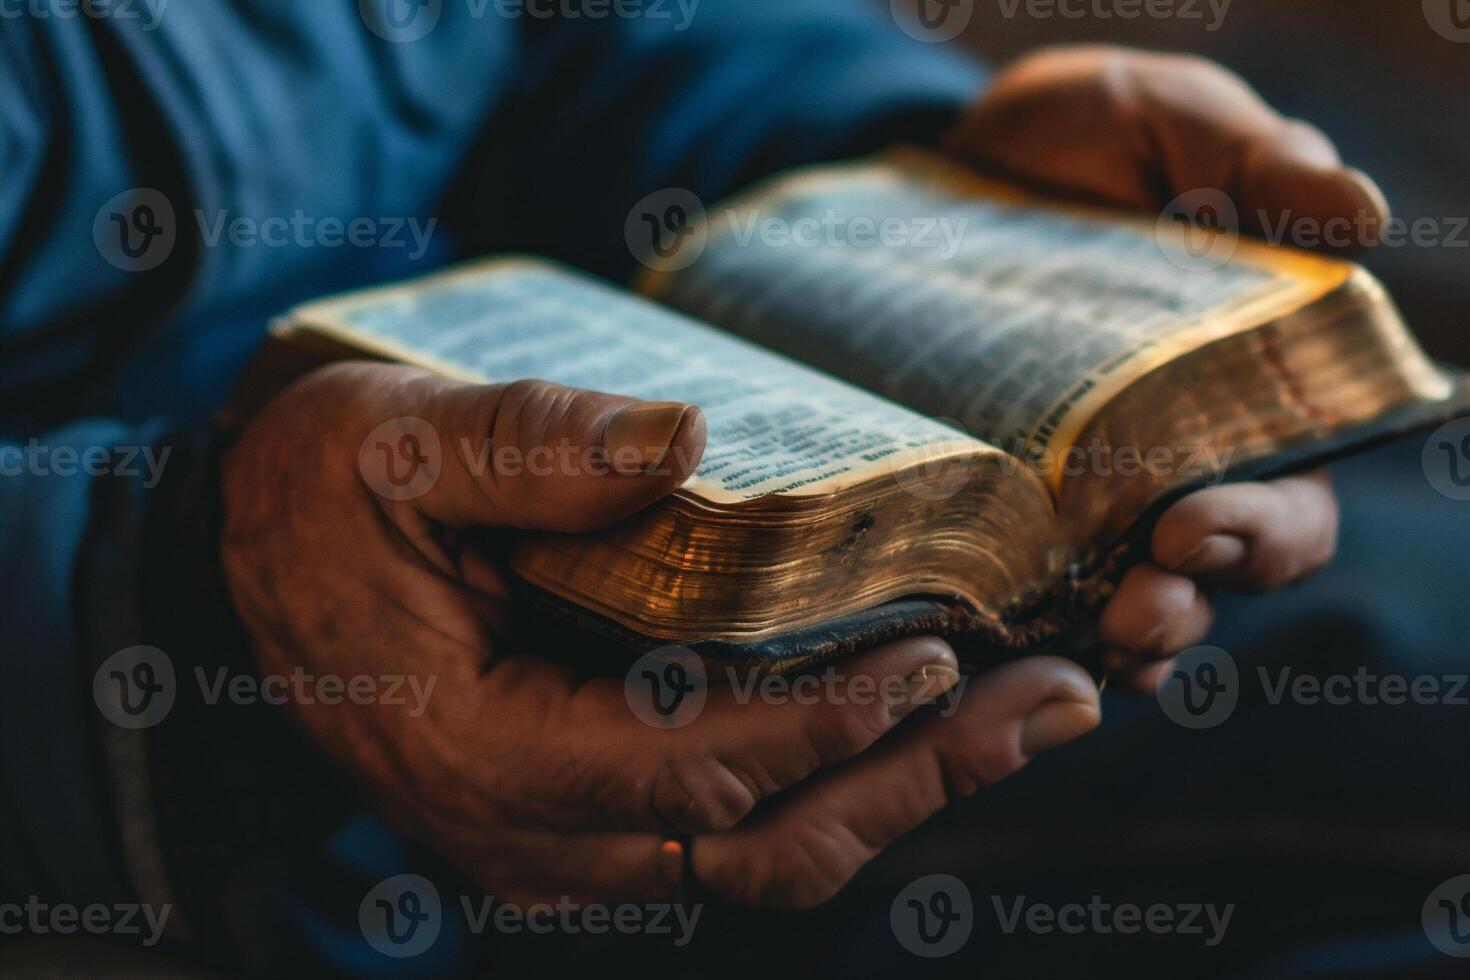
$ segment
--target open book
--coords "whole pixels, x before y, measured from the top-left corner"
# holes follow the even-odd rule
[[[775,180],[662,243],[640,297],[543,261],[519,257],[482,261],[421,280],[297,307],[273,329],[274,344],[307,365],[350,355],[417,363],[460,378],[490,381],[542,378],[574,386],[701,405],[709,421],[708,448],[695,476],[668,501],[603,534],[526,538],[511,563],[540,606],[639,650],[672,643],[785,668],[907,633],[938,632],[983,648],[1076,644],[1163,499],[1190,487],[1295,468],[1455,414],[1466,406],[1467,384],[1427,361],[1378,283],[1358,265],[1230,238],[1204,228],[1049,202],[911,150],[874,160],[820,168]]]

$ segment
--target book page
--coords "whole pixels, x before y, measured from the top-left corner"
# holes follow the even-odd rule
[[[363,292],[300,307],[291,314],[291,326],[317,330],[356,347],[467,379],[494,382],[534,379],[654,400],[680,401],[701,406],[708,419],[708,445],[698,470],[685,489],[715,503],[731,503],[776,494],[825,494],[890,471],[911,457],[927,461],[994,450],[879,397],[627,293],[541,261],[501,260],[481,263],[410,284]]]
[[[1031,462],[1046,475],[1102,405],[1142,374],[1214,338],[1227,336],[1306,303],[1345,281],[1352,266],[1240,242],[1234,257],[1213,269],[1187,268],[1191,254],[1170,255],[1176,244],[1151,221],[1125,220],[1114,211],[1058,207],[915,151],[897,158],[825,168],[789,177],[709,215],[700,254],[678,270],[647,277],[644,290],[672,306],[836,374],[932,417],[955,420],[969,433]]]

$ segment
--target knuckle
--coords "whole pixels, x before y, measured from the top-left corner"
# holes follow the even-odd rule
[[[1273,536],[1259,538],[1246,567],[1246,577],[1251,587],[1261,591],[1278,589],[1300,578],[1306,571],[1304,564],[1288,543],[1284,542]]]
[[[982,733],[940,748],[940,765],[944,778],[946,797],[951,800],[967,797],[984,787],[998,782],[1022,768],[1026,761],[1020,749],[1019,731],[1008,726],[1005,730]]]
[[[875,743],[891,726],[888,706],[879,698],[874,698],[867,703],[844,707],[838,710],[814,713],[808,722],[806,736],[814,751],[820,767],[831,766],[854,757]]]
[[[1208,84],[1218,84],[1241,85],[1242,81],[1239,75],[1212,59],[1198,54],[1188,53],[1167,54],[1168,62],[1175,70],[1200,82]]]
[[[533,444],[549,430],[559,415],[563,413],[571,391],[547,381],[536,379],[524,379],[509,383],[502,392],[498,409],[498,421],[511,427],[517,442],[523,445]]]
[[[652,808],[657,819],[688,833],[720,833],[731,829],[753,810],[757,798],[755,792],[727,765],[713,756],[673,755],[660,763],[653,780]]]
[[[783,833],[781,846],[764,850],[750,865],[742,885],[742,899],[750,904],[790,910],[810,909],[830,901],[852,877],[870,855],[844,830],[826,831],[812,824],[804,823]]]

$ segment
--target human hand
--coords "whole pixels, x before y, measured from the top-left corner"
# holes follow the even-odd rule
[[[738,902],[803,907],[827,900],[872,855],[952,799],[1016,771],[1036,754],[1093,728],[1099,713],[1096,688],[1077,666],[1055,658],[1031,658],[968,681],[949,712],[923,707],[961,682],[954,653],[937,638],[913,639],[866,652],[835,667],[848,698],[739,702],[731,688],[711,686],[700,714],[680,729],[654,728],[637,719],[619,678],[593,677],[509,642],[515,611],[504,570],[488,556],[484,528],[582,533],[611,524],[667,496],[689,476],[702,453],[705,429],[699,410],[529,382],[474,386],[403,367],[350,363],[315,372],[275,398],[249,425],[221,463],[225,511],[221,553],[235,604],[251,635],[261,672],[351,676],[409,675],[436,682],[422,714],[390,703],[292,704],[291,710],[322,745],[363,780],[391,822],[430,845],[503,900],[668,900],[682,884],[683,852],[667,835],[692,834],[692,869],[700,885]],[[359,453],[380,441],[391,449],[413,431],[424,437],[408,453],[436,478],[411,485],[415,495],[384,493]],[[537,447],[567,448],[554,470],[475,468],[487,438],[496,460],[507,448],[526,461]]]
[[[1389,216],[1384,196],[1367,176],[1343,165],[1333,144],[1313,126],[1278,115],[1232,72],[1203,59],[1102,47],[1051,48],[1024,58],[1002,72],[944,141],[947,151],[964,160],[1045,186],[1118,205],[1157,212],[1177,196],[1206,187],[1228,194],[1247,230],[1264,231],[1287,217],[1312,219],[1318,228],[1342,220],[1360,231],[1360,244],[1370,245]],[[1213,618],[1208,591],[1214,586],[1259,591],[1293,583],[1322,567],[1334,553],[1338,507],[1325,471],[1270,483],[1217,487],[1185,498],[1163,516],[1152,538],[1152,562],[1130,570],[1109,602],[1101,622],[1101,640],[1115,651],[1118,664],[1156,661],[1129,679],[1150,686],[1169,666],[1157,662],[1203,640]]]

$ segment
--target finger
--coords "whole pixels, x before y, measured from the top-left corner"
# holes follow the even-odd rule
[[[1163,514],[1151,538],[1154,561],[1171,571],[1230,587],[1251,590],[1268,590],[1295,582],[1320,569],[1331,559],[1336,547],[1340,511],[1326,470],[1264,483],[1245,483],[1210,488],[1184,498]]]
[[[949,137],[946,148],[962,157],[1006,170],[1022,178],[1124,206],[1152,210],[1187,192],[1213,188],[1229,196],[1245,229],[1276,235],[1298,227],[1324,231],[1313,239],[1372,244],[1390,213],[1382,192],[1363,172],[1343,166],[1335,146],[1322,132],[1303,122],[1282,117],[1237,75],[1206,59],[1104,46],[1068,46],[1033,53],[1007,69]]]
[[[439,446],[440,470],[426,491],[411,501],[416,510],[439,524],[454,527],[494,526],[582,533],[604,527],[626,517],[672,492],[692,474],[703,452],[706,430],[702,412],[683,403],[651,402],[535,381],[480,386],[411,370],[397,376],[397,388],[381,398],[408,434],[426,420]],[[385,446],[396,445],[391,431],[380,435]]]
[[[476,858],[458,854],[457,860],[468,867],[500,903],[520,906],[524,911],[534,904],[567,900],[578,903],[611,902],[667,902],[677,897],[684,877],[683,847],[662,834],[606,831],[566,833],[544,828],[527,828],[511,832],[507,839],[497,840],[492,854]]]
[[[1135,53],[1099,46],[1064,46],[1037,51],[1009,66],[945,139],[945,148],[954,155],[1005,172],[1025,181],[1127,207],[1148,210],[1158,208],[1157,166],[1150,162],[1153,149],[1143,133],[1126,130],[1118,123],[1119,105],[1129,99],[1129,74],[1123,67]]]
[[[1035,657],[999,667],[971,682],[958,696],[951,716],[933,711],[915,717],[914,728],[899,732],[847,764],[818,774],[782,798],[769,812],[729,832],[694,839],[692,866],[701,885],[743,904],[803,908],[826,902],[874,855],[954,800],[1015,772],[1037,754],[1086,733],[1098,724],[1100,709],[1096,686],[1079,667],[1058,657]]]
[[[596,793],[595,810],[604,825],[635,829],[667,828],[692,833],[726,830],[745,818],[759,801],[793,785],[817,771],[860,755],[901,723],[915,708],[931,702],[960,681],[957,659],[949,645],[934,637],[904,639],[795,678],[762,680],[740,674],[713,677],[706,703],[694,721],[675,729],[655,729],[636,719],[623,683],[596,682],[582,686],[566,728],[585,740],[589,731],[602,731],[599,755],[580,764],[588,775],[581,784]],[[627,790],[620,795],[610,793],[610,786]]]
[[[1358,244],[1372,244],[1390,211],[1381,191],[1363,172],[1345,167],[1333,143],[1313,125],[1281,116],[1238,76],[1211,61],[1170,55],[1138,55],[1128,61],[1133,92],[1132,118],[1156,147],[1156,162],[1166,176],[1170,196],[1202,188],[1217,188],[1234,200],[1245,228],[1266,232],[1279,227],[1283,216],[1292,222],[1308,218],[1316,229],[1335,223]]]
[[[1134,694],[1149,694],[1157,690],[1161,681],[1175,666],[1176,660],[1172,658],[1153,662],[1140,667],[1122,670],[1114,676],[1125,691]]]
[[[1143,564],[1129,570],[1109,600],[1099,624],[1099,638],[1106,646],[1129,652],[1134,660],[1164,658],[1196,644],[1206,635],[1213,620],[1213,607],[1208,596],[1196,582],[1185,576],[1171,573],[1153,564]]]

